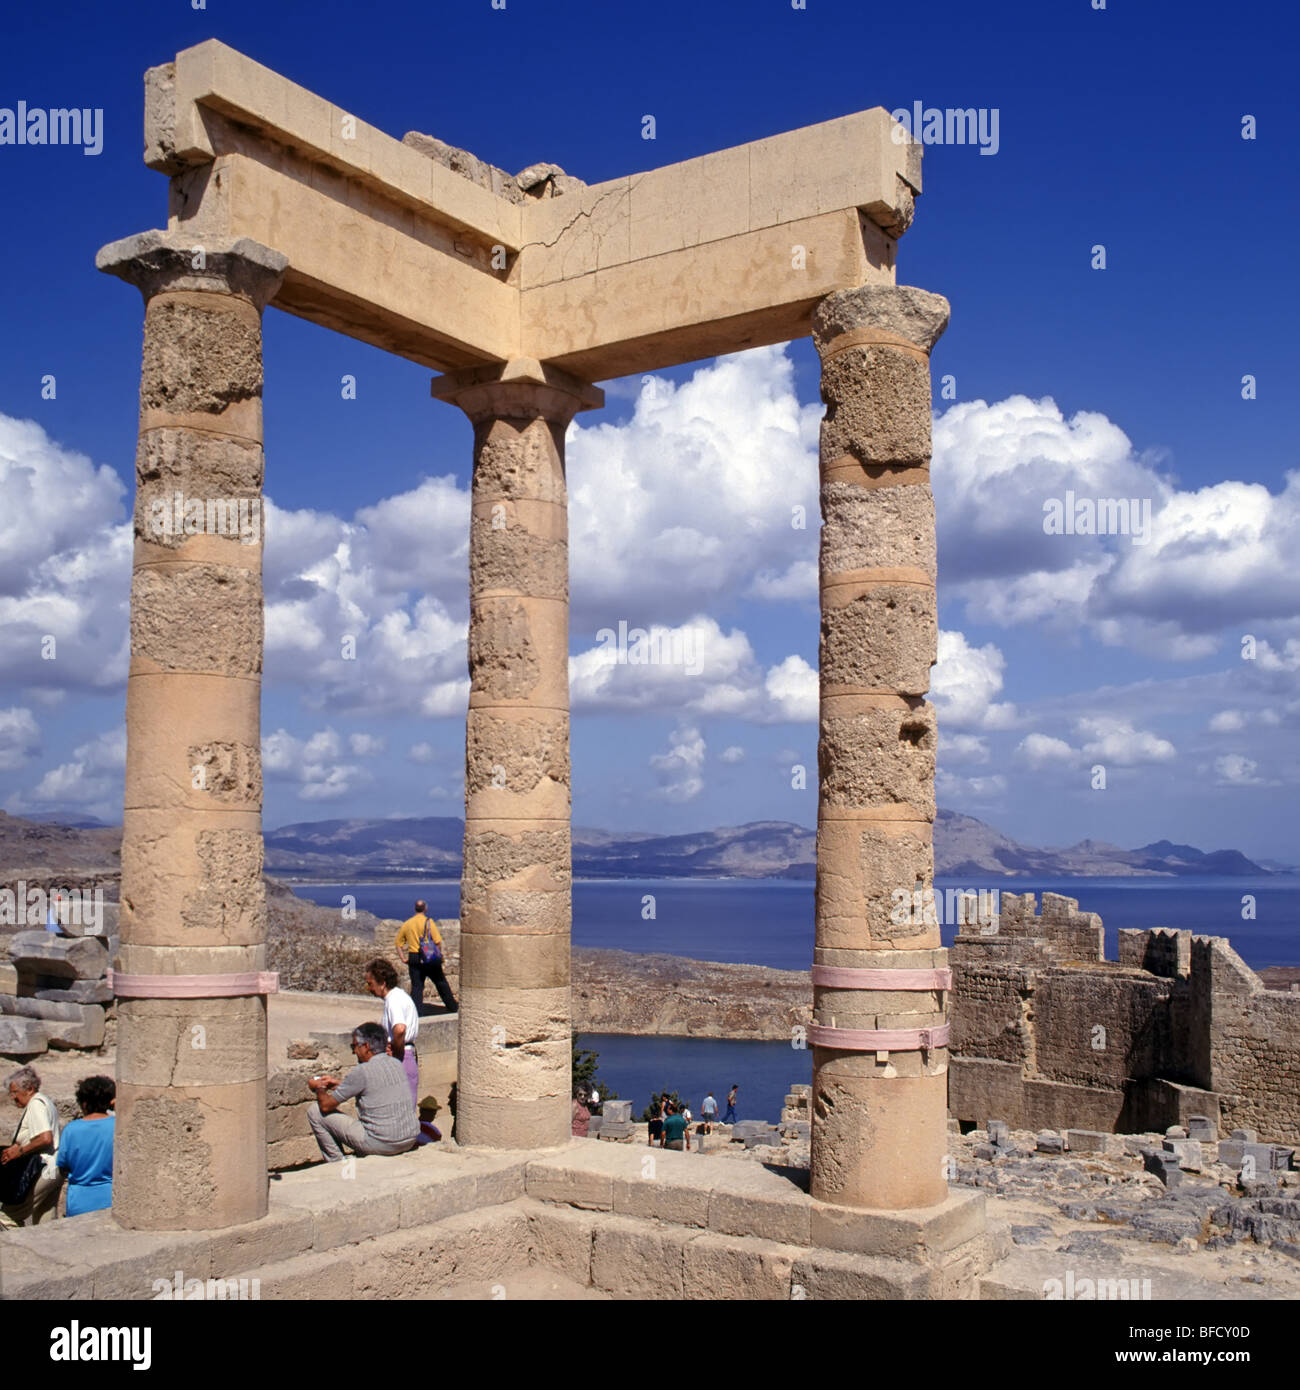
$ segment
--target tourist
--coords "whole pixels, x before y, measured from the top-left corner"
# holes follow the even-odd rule
[[[76,1087],[76,1100],[83,1117],[71,1121],[61,1133],[56,1165],[68,1178],[66,1193],[66,1216],[70,1217],[111,1207],[115,1117],[112,1111],[115,1099],[115,1084],[112,1078],[101,1074],[83,1079]]]
[[[589,1136],[589,1125],[591,1113],[587,1103],[588,1095],[584,1087],[577,1087],[574,1092],[571,1113],[571,1130],[573,1137],[585,1138]]]
[[[721,1123],[732,1124],[736,1123],[736,1105],[739,1088],[738,1084],[733,1084],[728,1094],[726,1110]]]
[[[17,1192],[17,1199],[0,1206],[0,1229],[39,1224],[47,1216],[56,1215],[60,1180],[57,1164],[60,1124],[57,1108],[51,1099],[40,1092],[41,1078],[32,1066],[22,1066],[10,1075],[7,1083],[11,1101],[22,1113],[11,1144],[0,1153],[0,1163],[4,1170],[0,1190],[8,1194]],[[39,1162],[30,1161],[39,1155]]]
[[[659,1140],[662,1147],[663,1124],[662,1109],[660,1102],[652,1098],[648,1128],[648,1143],[652,1148]]]
[[[352,1032],[351,1048],[358,1063],[342,1081],[329,1075],[315,1077],[307,1082],[317,1101],[308,1109],[308,1120],[326,1162],[342,1161],[341,1142],[360,1155],[399,1155],[415,1147],[421,1131],[404,1066],[387,1053],[387,1037],[380,1023],[366,1022]],[[357,1117],[340,1113],[341,1103],[353,1097],[357,1098]]]
[[[701,1105],[701,1112],[703,1133],[712,1134],[712,1125],[717,1113],[717,1102],[712,1091],[706,1095]]]
[[[687,1119],[670,1103],[666,1108],[666,1115],[663,1122],[663,1135],[662,1148],[690,1151],[690,1141]]]
[[[398,984],[396,971],[390,962],[383,958],[375,958],[366,966],[365,979],[367,991],[384,1001],[383,1026],[388,1038],[388,1053],[402,1065],[410,1085],[413,1104],[419,1107],[419,1069],[416,1042],[419,1030],[419,1017],[414,1001]]]
[[[398,953],[406,956],[411,986],[411,996],[418,1012],[424,1012],[424,988],[426,979],[432,981],[447,1012],[456,1014],[458,1007],[457,1002],[443,974],[443,942],[435,920],[427,914],[427,904],[422,900],[415,902],[415,915],[405,921],[396,935],[395,944]]]
[[[597,1087],[593,1085],[588,1100],[588,1105],[590,1110],[593,1115],[599,1113],[600,1097],[599,1091]]]
[[[442,1140],[442,1134],[434,1122],[441,1107],[435,1096],[430,1095],[423,1098],[418,1105],[418,1112],[420,1135],[418,1142],[421,1145]]]

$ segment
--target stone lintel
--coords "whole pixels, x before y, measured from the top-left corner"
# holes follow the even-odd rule
[[[909,223],[920,182],[921,147],[878,107],[589,187],[563,179],[548,197],[513,201],[212,39],[147,72],[145,86],[146,163],[173,178],[172,227],[195,241],[222,233],[247,235],[287,255],[290,263],[276,306],[440,370],[530,355],[593,381],[804,336],[818,300],[871,279],[893,283],[896,239]],[[408,286],[437,284],[436,295],[411,295]]]

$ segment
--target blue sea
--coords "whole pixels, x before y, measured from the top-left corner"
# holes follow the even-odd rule
[[[696,959],[746,963],[804,970],[811,964],[814,934],[814,889],[809,880],[580,880],[573,884],[573,945],[675,955]],[[1227,937],[1251,967],[1300,964],[1300,877],[1274,874],[1265,878],[1135,879],[935,879],[935,890],[980,889],[1015,893],[1052,891],[1078,899],[1082,910],[1099,912],[1106,928],[1106,957],[1116,958],[1118,928],[1168,927]],[[705,1091],[712,1088],[721,1105],[731,1084],[740,1083],[740,1117],[776,1120],[788,1085],[810,1080],[811,1054],[781,1043],[584,1035],[580,1044],[600,1053],[599,1079],[641,1108],[664,1084],[689,1096],[695,1112]],[[420,883],[302,884],[294,892],[321,905],[337,906],[350,894],[358,907],[387,918],[409,917],[415,897],[425,898],[435,918],[459,915],[458,881]],[[1246,895],[1254,899],[1254,919],[1242,915]],[[945,921],[942,937],[949,944],[957,928]]]

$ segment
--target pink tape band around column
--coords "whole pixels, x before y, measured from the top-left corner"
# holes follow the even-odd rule
[[[107,982],[117,998],[190,999],[278,994],[278,972],[250,972],[225,974],[167,975],[123,974],[109,968]]]
[[[821,1025],[811,1025],[808,1030],[808,1040],[813,1046],[845,1051],[904,1051],[927,1050],[949,1046],[950,1024],[945,1024],[932,1028],[873,1030],[840,1029]]]
[[[876,991],[935,990],[952,990],[952,973],[950,968],[928,969],[863,969],[813,964],[811,973],[813,985],[829,988]]]

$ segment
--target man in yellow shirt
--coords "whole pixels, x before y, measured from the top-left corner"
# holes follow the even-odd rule
[[[447,1012],[454,1013],[458,1011],[457,1002],[443,973],[442,940],[435,920],[427,914],[427,904],[422,900],[415,902],[415,914],[402,924],[394,940],[397,953],[406,955],[411,985],[411,996],[420,1015],[424,1014],[423,994],[426,979],[432,981]],[[430,941],[438,946],[438,958],[434,960],[422,959],[421,945]]]

